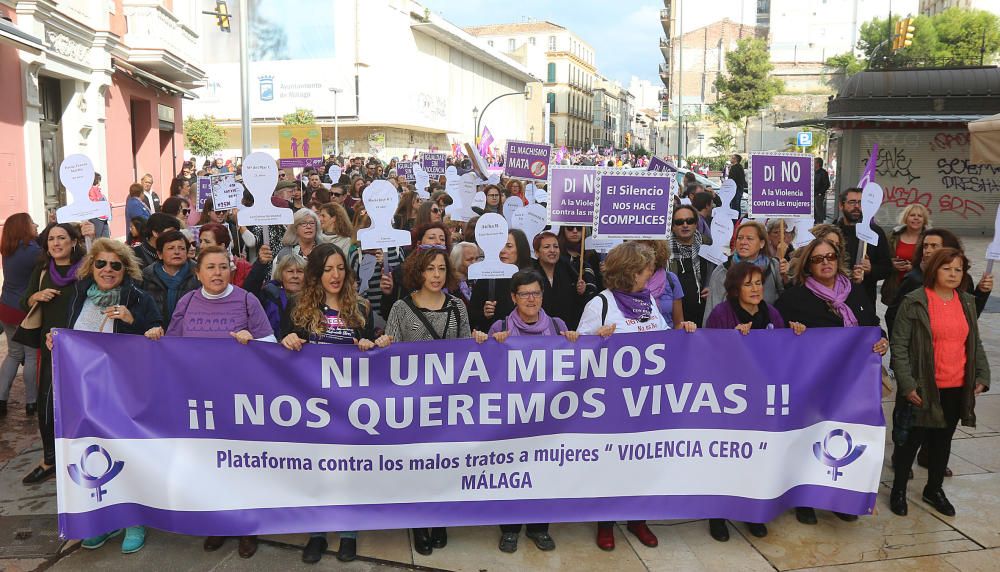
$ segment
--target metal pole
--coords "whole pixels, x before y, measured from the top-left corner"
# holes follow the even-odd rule
[[[252,149],[249,73],[249,43],[248,39],[249,17],[249,2],[245,1],[240,2],[239,23],[240,59],[241,94],[241,130],[242,152],[244,159],[248,156]]]
[[[335,155],[339,157],[340,156],[339,141],[339,123],[338,100],[339,89],[334,88],[334,122],[335,150]]]
[[[677,5],[677,29],[674,31],[678,46],[677,71],[678,133],[677,144],[678,146],[677,163],[678,168],[682,166],[683,149],[685,144],[682,120],[683,111],[682,102],[683,51],[683,27],[682,10],[683,0],[678,0]]]

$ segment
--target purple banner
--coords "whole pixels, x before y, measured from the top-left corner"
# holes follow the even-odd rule
[[[547,181],[549,173],[549,167],[552,162],[554,150],[552,145],[544,143],[537,143],[509,140],[506,145],[504,172],[504,176],[519,179],[539,181]]]
[[[597,167],[553,165],[550,170],[547,188],[550,194],[549,203],[549,215],[548,224],[552,225],[589,226],[593,224],[594,201],[594,189]]]
[[[716,330],[584,336],[573,344],[560,337],[511,337],[504,344],[466,340],[398,344],[364,353],[351,346],[308,345],[299,353],[262,341],[243,346],[232,340],[165,338],[156,342],[140,337],[59,330],[55,336],[54,365],[59,533],[75,539],[138,523],[184,534],[230,535],[508,523],[717,517],[764,523],[793,505],[870,515],[879,485],[884,440],[879,357],[870,350],[881,333],[875,328],[828,329],[794,334],[787,330],[740,333]]]
[[[677,182],[670,173],[656,173],[648,171],[627,171],[612,169],[598,169],[595,190],[595,206],[592,218],[595,236],[599,238],[639,239],[663,240],[668,237],[672,213],[671,185]]]
[[[421,153],[420,158],[421,166],[428,174],[432,179],[436,180],[441,176],[445,175],[447,167],[447,154],[443,153]]]
[[[204,210],[204,203],[212,196],[211,183],[211,177],[198,177],[197,181],[198,183],[198,190],[197,209],[199,212]]]
[[[878,162],[878,144],[874,143],[868,160],[865,166],[862,176],[857,187],[863,189],[867,183],[875,181],[876,173],[876,169]]]
[[[677,169],[674,165],[654,156],[649,162],[647,169],[648,171],[659,172],[665,172],[676,173]]]
[[[800,218],[813,218],[813,159],[811,155],[791,153],[771,153],[769,154],[751,154],[749,159],[750,177],[749,190],[750,194],[749,213],[753,217]]]
[[[319,167],[323,165],[324,159],[321,157],[299,157],[297,158],[282,158],[278,160],[278,165],[279,169],[292,168],[296,168]]]
[[[408,182],[415,182],[414,169],[415,161],[398,161],[396,165],[397,176]]]

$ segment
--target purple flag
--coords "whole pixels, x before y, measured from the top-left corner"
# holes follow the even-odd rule
[[[494,138],[487,126],[484,126],[479,142],[478,149],[481,156],[485,157],[489,155],[489,151],[492,144],[494,142]]]
[[[67,538],[83,538],[137,523],[188,535],[239,535],[532,522],[718,518],[765,523],[794,505],[870,515],[879,486],[885,431],[881,405],[880,358],[870,349],[881,334],[877,328],[820,328],[796,336],[789,330],[753,331],[747,336],[725,330],[671,331],[581,337],[575,344],[557,336],[514,336],[507,340],[401,343],[364,353],[349,345],[308,345],[296,353],[273,343],[181,338],[160,339],[59,330],[55,333],[54,370],[59,530]]]
[[[876,171],[878,160],[878,144],[874,143],[871,153],[867,162],[858,186],[858,188],[863,189],[868,182],[875,182]]]

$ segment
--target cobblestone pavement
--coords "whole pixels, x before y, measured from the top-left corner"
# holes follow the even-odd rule
[[[202,551],[202,539],[150,530],[146,547],[137,554],[122,556],[115,541],[96,551],[80,550],[77,541],[61,541],[56,534],[55,481],[27,488],[19,482],[40,457],[35,420],[24,415],[22,383],[17,379],[10,403],[10,414],[0,422],[0,570],[288,570],[292,569],[361,571],[390,569],[491,571],[506,570],[603,570],[628,571],[657,570],[752,571],[818,569],[829,571],[1000,571],[1000,426],[1000,392],[987,393],[977,402],[978,428],[959,428],[950,465],[955,474],[944,485],[959,514],[952,518],[941,516],[919,499],[926,472],[918,467],[910,491],[910,516],[894,516],[888,509],[888,486],[892,471],[885,467],[877,514],[854,523],[842,522],[829,513],[820,512],[818,526],[800,526],[790,511],[769,524],[770,535],[760,540],[751,536],[741,522],[731,526],[731,541],[719,544],[708,535],[706,521],[659,521],[649,523],[660,538],[659,548],[645,548],[620,525],[617,531],[618,547],[615,552],[603,552],[594,545],[594,524],[553,524],[552,533],[559,547],[553,552],[540,552],[523,536],[519,550],[513,555],[498,552],[499,530],[495,527],[452,528],[448,547],[425,557],[412,552],[407,530],[361,532],[358,546],[359,560],[345,565],[332,556],[337,546],[336,534],[331,534],[331,552],[317,565],[301,564],[300,552],[307,535],[264,536],[258,555],[248,560],[239,559],[234,540],[213,554]],[[979,324],[995,379],[1000,371],[1000,296],[994,294]],[[988,239],[965,239],[977,279],[984,267],[983,256]],[[883,405],[888,417],[893,403],[888,397]],[[4,342],[0,340],[0,356],[5,354]]]

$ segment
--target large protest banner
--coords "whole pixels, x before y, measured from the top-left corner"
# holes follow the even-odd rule
[[[506,146],[505,154],[504,173],[505,177],[544,182],[549,178],[549,169],[554,156],[554,148],[551,144],[508,140]]]
[[[279,168],[317,167],[323,164],[323,149],[321,128],[316,125],[296,125],[279,127]]]
[[[876,328],[810,330],[797,337],[787,329],[748,334],[717,330],[585,336],[573,344],[560,337],[511,336],[505,344],[459,340],[398,344],[364,354],[350,346],[308,345],[298,354],[272,343],[237,344],[231,340],[167,338],[154,342],[141,337],[58,330],[54,350],[58,509],[61,534],[75,539],[138,523],[191,535],[233,535],[506,523],[714,517],[765,523],[784,510],[799,505],[864,515],[874,508],[882,464],[885,427],[881,406],[880,357],[870,350],[881,334]]]
[[[552,165],[549,171],[548,189],[550,194],[549,200],[548,223],[555,226],[589,226],[593,223],[594,201],[594,187],[597,168],[592,166],[570,166]]]
[[[594,236],[602,238],[665,240],[670,233],[672,210],[671,189],[676,187],[677,181],[670,173],[616,169],[598,169],[595,186],[593,218]]]

